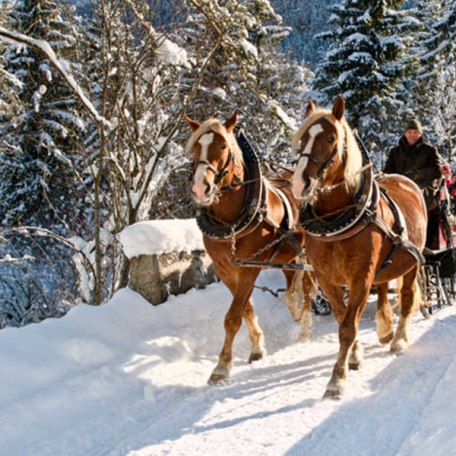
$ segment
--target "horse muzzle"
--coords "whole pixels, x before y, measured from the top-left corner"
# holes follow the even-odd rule
[[[214,191],[212,186],[206,181],[199,183],[194,183],[192,190],[193,198],[196,204],[203,206],[210,206],[214,199]]]

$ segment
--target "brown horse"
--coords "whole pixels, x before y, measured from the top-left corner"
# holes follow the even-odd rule
[[[329,300],[339,327],[339,353],[324,397],[339,398],[344,389],[349,368],[357,370],[362,360],[362,349],[357,339],[358,326],[372,285],[376,285],[379,296],[376,317],[378,337],[381,343],[391,342],[391,351],[399,355],[407,346],[407,326],[420,296],[417,278],[421,253],[425,243],[427,219],[425,203],[418,187],[408,178],[397,175],[385,175],[376,182],[373,178],[370,163],[360,150],[353,134],[344,117],[345,105],[343,98],[338,96],[331,110],[319,109],[310,101],[307,108],[305,121],[293,138],[292,147],[300,155],[292,181],[293,194],[302,202],[300,220],[306,232],[305,240],[308,259],[313,266],[319,283]],[[388,282],[401,276],[403,281],[399,294],[400,316],[397,329],[393,333],[393,322],[391,306],[387,299]],[[344,299],[344,290],[348,290],[348,297]]]
[[[299,214],[296,200],[292,196],[289,187],[292,172],[278,180],[269,180],[263,177],[254,156],[246,160],[233,133],[238,118],[235,114],[223,124],[219,120],[210,119],[201,124],[189,118],[185,118],[193,131],[186,148],[193,153],[194,169],[192,193],[194,200],[200,208],[200,214],[197,219],[202,230],[205,247],[212,259],[219,278],[231,291],[233,299],[225,318],[225,339],[218,363],[207,382],[216,383],[229,377],[232,361],[232,344],[244,318],[252,345],[249,362],[260,359],[265,355],[263,333],[256,318],[251,297],[255,282],[262,268],[261,262],[293,263],[297,258],[304,242],[304,231],[295,227]],[[297,273],[293,271],[285,271],[288,291],[293,290],[298,278],[304,294],[304,310],[301,303],[286,302],[295,321],[302,325],[302,336],[309,336],[311,321],[311,301],[316,285],[309,273]],[[258,267],[243,267],[238,262],[247,259],[254,265],[258,262]],[[284,220],[290,224],[290,231],[282,227]],[[288,236],[291,231],[294,241]]]

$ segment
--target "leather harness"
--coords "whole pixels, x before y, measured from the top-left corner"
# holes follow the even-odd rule
[[[293,233],[296,222],[290,201],[284,192],[271,184],[262,174],[258,155],[241,130],[236,140],[243,154],[246,174],[245,182],[240,182],[232,185],[247,185],[247,194],[242,209],[237,219],[231,222],[226,222],[215,218],[207,208],[199,208],[196,219],[197,223],[203,234],[215,240],[224,241],[231,239],[235,236],[238,239],[243,237],[252,232],[263,220],[276,229],[283,237],[282,241],[275,246],[271,260],[276,256],[284,242],[288,242],[299,255],[303,250]],[[267,194],[269,190],[278,196],[282,203],[284,210],[284,216],[279,225],[268,215]],[[227,190],[230,186],[221,190]]]
[[[364,169],[361,179],[360,186],[353,198],[353,203],[336,217],[331,220],[325,221],[324,216],[316,217],[313,208],[308,205],[301,209],[300,216],[300,222],[307,233],[311,236],[323,241],[332,242],[350,238],[363,230],[368,224],[373,223],[385,233],[393,241],[393,247],[385,261],[376,273],[376,278],[390,266],[396,253],[400,249],[404,249],[408,252],[421,264],[425,262],[422,252],[409,240],[404,217],[398,205],[385,189],[381,188],[374,177],[367,153],[363,153],[363,163]],[[391,228],[379,214],[377,210],[381,197],[386,202],[393,213],[395,230]]]

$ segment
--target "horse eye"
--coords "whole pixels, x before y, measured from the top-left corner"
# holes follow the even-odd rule
[[[335,139],[334,136],[330,136],[327,138],[327,142],[330,144],[334,143]]]
[[[228,147],[227,146],[226,144],[222,144],[221,149],[224,150]]]

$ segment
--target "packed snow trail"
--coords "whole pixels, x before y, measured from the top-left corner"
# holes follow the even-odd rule
[[[215,387],[206,385],[223,341],[223,320],[230,301],[229,292],[219,283],[172,298],[166,303],[154,308],[131,290],[121,290],[108,304],[98,307],[80,305],[64,317],[21,328],[0,330],[0,360],[2,368],[0,379],[0,454],[4,456],[135,455],[300,455],[451,455],[456,445],[453,416],[456,400],[456,306],[446,307],[426,321],[418,312],[411,325],[409,350],[400,357],[393,356],[376,339],[373,303],[369,303],[361,324],[360,339],[365,349],[365,361],[360,371],[350,371],[346,393],[341,401],[321,400],[338,352],[337,326],[332,316],[314,318],[314,339],[307,343],[297,343],[298,330],[282,303],[271,295],[255,290],[254,298],[259,321],[264,331],[268,356],[262,360],[248,365],[250,346],[246,329],[242,329],[236,340],[232,376],[227,384]],[[258,283],[275,289],[283,286],[282,275],[277,271],[264,271]]]

